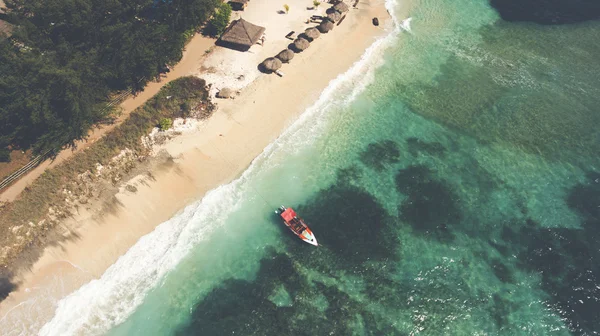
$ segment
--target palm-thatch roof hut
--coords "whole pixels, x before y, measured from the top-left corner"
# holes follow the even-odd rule
[[[330,12],[332,13],[327,14],[327,18],[331,21],[333,22],[337,22],[341,19],[342,15],[338,12],[336,11]]]
[[[302,51],[308,48],[310,44],[309,41],[303,38],[299,38],[295,40],[293,44],[295,49],[298,51]]]
[[[349,9],[348,5],[343,2],[339,2],[339,3],[333,6],[333,9],[341,13],[348,12],[349,10]]]
[[[288,63],[294,57],[294,53],[293,51],[289,49],[284,49],[286,50],[281,51],[276,57],[280,60],[285,63]]]
[[[307,28],[304,33],[305,36],[311,41],[319,37],[320,35],[320,33],[318,29],[313,27],[309,28]]]
[[[222,35],[218,41],[218,44],[227,47],[238,50],[245,51],[255,44],[261,37],[266,29],[260,26],[255,25],[243,19],[239,19],[232,22]]]
[[[282,61],[277,58],[272,57],[265,59],[262,64],[262,67],[266,70],[270,72],[273,72],[277,70],[282,67]]]
[[[331,30],[332,30],[334,26],[333,22],[328,19],[324,19],[319,25],[318,28],[321,33],[327,33]]]

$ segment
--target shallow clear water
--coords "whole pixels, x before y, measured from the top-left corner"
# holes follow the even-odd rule
[[[595,334],[600,328],[599,248],[600,238],[600,112],[599,22],[554,26],[502,22],[485,0],[416,0],[410,32],[395,33],[372,48],[364,61],[331,86],[314,106],[252,165],[239,180],[220,188],[143,239],[102,277],[61,302],[56,318],[43,329],[46,334],[73,333],[121,335],[317,335],[496,334],[500,335]],[[285,230],[272,211],[280,204],[296,207],[314,231],[321,245],[318,249],[300,242]]]

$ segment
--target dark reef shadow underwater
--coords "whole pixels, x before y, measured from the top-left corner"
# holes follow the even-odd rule
[[[397,265],[402,265],[401,242],[394,232],[404,223],[409,224],[413,234],[445,244],[453,244],[454,236],[470,229],[461,227],[462,209],[459,198],[450,184],[436,178],[432,169],[422,165],[413,165],[396,171],[397,191],[407,196],[398,206],[398,214],[389,214],[375,197],[359,187],[362,176],[370,172],[355,166],[338,171],[337,182],[319,193],[299,209],[321,235],[322,247],[310,250],[294,239],[285,240],[285,252],[271,250],[261,261],[256,279],[252,281],[229,279],[213,290],[194,307],[189,324],[178,331],[179,335],[351,335],[357,333],[367,335],[410,335],[411,326],[402,331],[394,317],[416,309],[427,313],[427,323],[415,320],[421,332],[437,333],[452,322],[451,316],[472,310],[488,313],[494,321],[496,330],[510,333],[520,327],[509,320],[511,311],[519,308],[502,292],[475,292],[465,280],[473,267],[466,259],[455,269],[447,269],[430,275],[427,283],[397,276]],[[499,282],[511,286],[518,286],[515,271],[541,275],[541,287],[550,297],[550,304],[575,334],[592,334],[600,320],[600,303],[590,298],[599,298],[600,254],[597,244],[600,240],[600,173],[589,173],[587,181],[573,187],[564,201],[585,220],[583,229],[546,229],[527,217],[521,223],[507,222],[497,226],[501,239],[492,240],[483,232],[469,238],[485,242],[487,252],[477,252],[475,257],[488,266]],[[381,172],[387,164],[399,162],[399,150],[392,140],[370,144],[360,157],[369,168]],[[360,293],[348,293],[329,283],[329,279],[343,284],[348,273],[360,277],[363,287]],[[420,153],[440,155],[445,152],[440,144],[421,147]],[[280,306],[272,297],[277,290],[286,293],[289,303]],[[321,308],[315,308],[314,302],[325,302]],[[321,279],[310,276],[314,272],[320,273]],[[407,143],[414,143],[414,138],[408,138]]]
[[[599,36],[598,26],[583,29],[570,48],[580,48],[571,65],[554,48],[576,35],[568,25],[600,18],[600,1],[514,0],[489,0],[504,21],[479,29],[480,43],[475,47],[456,43],[434,79],[428,84],[399,80],[379,108],[389,109],[396,104],[423,118],[399,117],[397,112],[387,114],[396,123],[434,122],[446,128],[443,136],[420,135],[407,128],[397,129],[392,137],[369,142],[357,155],[357,161],[338,170],[335,182],[315,193],[299,210],[312,226],[323,246],[312,250],[291,239],[283,240],[284,249],[272,249],[262,258],[255,280],[228,279],[196,303],[188,323],[179,328],[178,335],[346,335],[469,334],[479,331],[491,334],[563,334],[594,335],[600,331],[600,174],[597,169],[600,146],[598,101],[598,81],[583,74],[590,71],[590,56],[600,49],[590,41]],[[495,159],[478,155],[483,148],[512,148],[544,165],[532,170],[553,172],[553,165],[573,164],[586,173],[561,187],[545,186],[541,172],[538,182],[529,182],[527,172],[513,169],[519,164],[494,164]],[[575,221],[554,226],[538,222],[545,209]],[[395,196],[384,199],[371,184],[395,189]],[[461,148],[459,137],[471,137],[477,141],[473,148]],[[543,25],[525,27],[518,21],[529,21]],[[467,63],[461,54],[466,49],[471,58]],[[547,199],[536,200],[536,193],[546,194]],[[589,84],[589,95],[579,90]],[[535,183],[535,194],[527,183]],[[553,56],[559,66],[550,64]],[[562,96],[553,90],[570,93]],[[558,25],[560,31],[546,25]]]
[[[259,248],[226,230],[209,249],[239,238],[240,256],[229,250],[230,257],[210,264],[227,270],[206,281],[201,258],[191,257],[185,265],[199,266],[195,273],[177,269],[182,279],[167,279],[165,288],[179,289],[178,297],[195,297],[191,306],[145,307],[163,319],[171,309],[180,314],[168,330],[179,335],[594,335],[600,333],[600,78],[600,21],[600,1],[576,0],[462,0],[450,1],[418,0],[412,14],[412,34],[406,34],[388,52],[375,80],[351,105],[331,107],[326,130],[305,148],[281,148],[283,159],[256,175],[256,186],[275,195],[285,184],[297,187],[288,198],[318,237],[320,245],[317,249],[302,243],[282,228]],[[185,284],[197,281],[198,292],[188,294],[176,280]],[[229,270],[222,260],[239,262],[243,270]],[[264,216],[265,227],[281,225],[276,218]],[[242,199],[240,213],[257,204]],[[161,291],[154,299],[170,297]],[[134,329],[140,320],[128,324]]]

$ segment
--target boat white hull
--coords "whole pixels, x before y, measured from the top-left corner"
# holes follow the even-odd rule
[[[309,237],[305,237],[304,235],[302,235],[299,237],[305,242],[314,246],[318,246],[318,243],[316,238],[312,232],[309,233],[311,234],[307,236]]]

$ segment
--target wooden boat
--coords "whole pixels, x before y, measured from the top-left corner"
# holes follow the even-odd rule
[[[305,242],[314,246],[318,246],[317,240],[314,234],[302,219],[298,217],[295,211],[291,208],[286,208],[285,206],[281,206],[276,212],[283,220],[286,226],[299,238]]]

